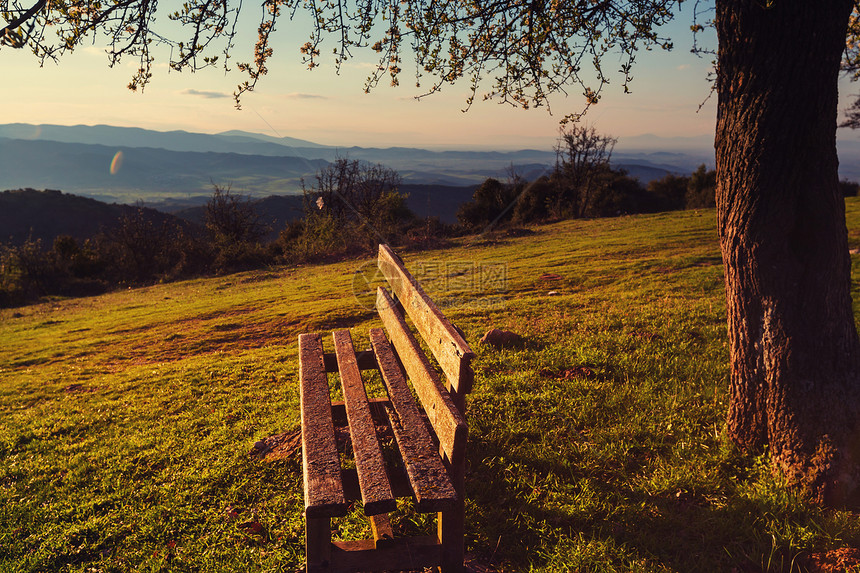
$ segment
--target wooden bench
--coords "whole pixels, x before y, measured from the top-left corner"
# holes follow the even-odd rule
[[[470,364],[474,354],[457,329],[442,314],[389,247],[380,244],[378,264],[391,289],[378,288],[376,306],[384,327],[370,329],[371,350],[355,352],[348,329],[332,333],[333,353],[325,353],[319,332],[299,335],[302,448],[306,526],[306,571],[350,572],[355,571],[416,570],[439,566],[444,573],[464,570],[464,479],[467,427],[464,416],[465,396],[471,389],[474,377]],[[437,514],[436,536],[394,537],[389,515],[397,506],[397,497],[412,497],[415,511]],[[333,541],[330,518],[346,515],[352,501],[361,500],[374,538],[357,541]],[[334,424],[348,425],[355,468],[343,468]],[[378,369],[388,397],[368,399],[361,371]],[[388,424],[395,439],[400,458],[386,463],[377,430]],[[339,373],[344,400],[332,402],[327,373]],[[404,310],[443,373],[444,382],[406,322]],[[417,403],[407,384],[408,378],[418,398]]]

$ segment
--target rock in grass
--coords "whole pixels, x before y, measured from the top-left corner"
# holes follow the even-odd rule
[[[495,328],[492,328],[486,332],[480,340],[480,344],[492,346],[498,349],[509,348],[520,348],[524,346],[524,339],[518,334],[511,331],[507,331]]]

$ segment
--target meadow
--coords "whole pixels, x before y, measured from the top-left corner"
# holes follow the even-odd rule
[[[640,571],[644,572],[860,570],[860,515],[818,509],[784,487],[769,471],[764,453],[745,454],[732,447],[723,433],[728,397],[728,355],[722,266],[713,210],[560,222],[531,228],[528,233],[454,239],[446,249],[403,253],[404,260],[477,351],[475,389],[468,399],[467,552],[471,571]],[[0,571],[300,571],[304,557],[300,453],[269,459],[253,454],[257,441],[298,428],[297,334],[350,327],[359,349],[379,319],[354,292],[356,274],[370,259],[315,266],[283,267],[120,291],[92,298],[56,299],[30,306],[0,310]],[[522,349],[493,350],[477,343],[491,326],[515,331],[526,338]],[[340,539],[363,537],[369,528],[357,511],[335,523]],[[860,247],[860,199],[846,202],[851,247]],[[397,531],[425,529],[430,525],[398,511],[393,522]]]

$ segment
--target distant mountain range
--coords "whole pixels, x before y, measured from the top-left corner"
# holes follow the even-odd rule
[[[303,140],[238,131],[210,134],[175,131],[164,132],[112,126],[74,126],[8,124],[0,126],[0,189],[51,188],[112,202],[155,204],[168,201],[176,206],[199,204],[199,197],[210,195],[215,184],[255,197],[300,193],[303,180],[311,185],[318,170],[339,156],[382,164],[397,170],[407,184],[431,186],[472,188],[488,177],[505,178],[512,168],[522,177],[531,180],[551,171],[556,158],[553,150],[487,151],[441,151],[396,147],[387,149],[325,146]],[[679,142],[680,150],[659,150],[640,141],[641,150],[618,147],[614,163],[645,183],[668,173],[689,173],[702,163],[712,163],[713,151],[700,141],[696,150],[687,142]]]
[[[382,164],[397,170],[407,183],[453,186],[471,186],[490,176],[502,177],[512,164],[524,176],[532,178],[544,173],[555,157],[551,152],[527,150],[516,152],[436,152],[418,149],[398,148],[382,149],[326,147],[307,141],[234,131],[217,134],[199,134],[180,131],[164,132],[108,126],[66,126],[10,124],[0,126],[0,189],[23,188],[53,188],[108,200],[126,202],[172,199],[190,195],[210,194],[214,183],[254,196],[300,193],[303,179],[310,184],[319,169],[339,156]],[[118,152],[122,152],[122,163],[110,169]]]
[[[214,184],[230,186],[256,196],[297,191],[301,186],[301,181],[328,163],[324,160],[312,160],[291,156],[282,157],[229,153],[174,151],[157,148],[57,142],[41,140],[17,140],[0,138],[0,189],[31,188],[52,188],[109,201],[126,203],[145,202],[196,194],[211,194]]]
[[[552,171],[556,158],[553,150],[487,151],[433,151],[407,147],[373,148],[327,146],[304,140],[239,131],[209,134],[174,131],[165,132],[103,125],[89,126],[32,125],[19,123],[0,125],[0,189],[54,189],[116,203],[141,203],[173,212],[203,204],[216,184],[255,198],[301,194],[302,182],[312,186],[316,172],[339,156],[382,164],[397,170],[423,205],[447,205],[437,213],[443,220],[452,218],[450,205],[466,201],[474,188],[488,177],[507,178],[511,169],[528,181]],[[646,183],[670,173],[689,174],[702,164],[714,167],[713,141],[711,136],[665,138],[648,134],[620,139],[613,155],[613,165]],[[860,143],[852,132],[840,131],[841,177],[860,181]]]

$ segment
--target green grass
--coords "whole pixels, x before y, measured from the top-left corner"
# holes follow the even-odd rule
[[[786,490],[769,472],[765,458],[742,455],[724,439],[728,370],[722,268],[712,210],[603,220],[565,222],[536,228],[531,235],[491,240],[464,239],[448,250],[406,254],[405,259],[477,351],[477,383],[467,405],[470,436],[467,482],[467,549],[471,561],[501,571],[805,571],[813,555],[860,544],[860,518],[854,513],[820,511]],[[304,561],[300,456],[266,462],[248,454],[256,440],[298,427],[296,337],[301,332],[350,327],[359,347],[378,320],[352,294],[353,273],[361,262],[277,269],[171,284],[0,311],[0,571],[297,571]],[[497,351],[479,347],[478,338],[491,326],[514,330],[526,338],[525,349]],[[341,538],[365,536],[368,529],[358,510],[335,524]],[[847,202],[851,246],[860,246],[860,201]],[[403,531],[428,527],[427,520],[399,515],[395,526]]]

